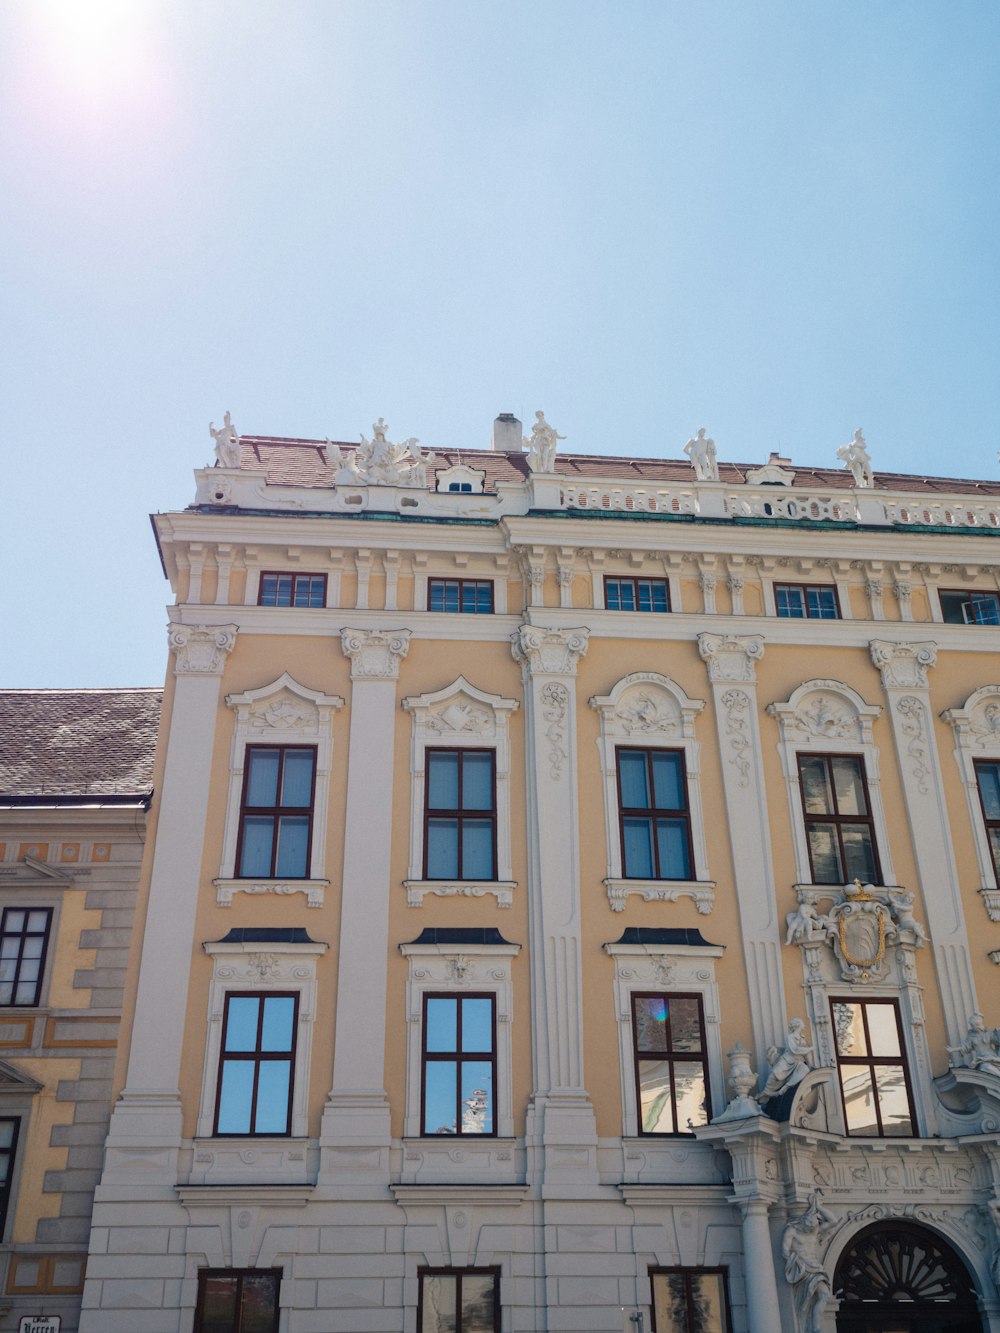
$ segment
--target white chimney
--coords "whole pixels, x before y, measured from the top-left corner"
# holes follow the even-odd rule
[[[522,437],[522,423],[511,413],[500,413],[493,423],[492,438],[492,450],[499,452],[521,452],[523,448]]]

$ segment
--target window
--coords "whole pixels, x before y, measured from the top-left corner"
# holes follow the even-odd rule
[[[731,1326],[724,1269],[678,1269],[651,1270],[653,1333],[730,1333]]]
[[[52,908],[33,909],[9,907],[4,909],[0,926],[0,1006],[36,1006],[39,1002],[52,913]]]
[[[695,1127],[707,1124],[709,1117],[709,1095],[704,1016],[700,995],[634,992],[632,996],[632,1010],[636,1081],[641,1134],[668,1134],[691,1133]]]
[[[913,1136],[915,1122],[898,1007],[895,1000],[870,1000],[832,999],[831,1004],[836,1051],[848,1134],[856,1136]]]
[[[263,995],[230,993],[226,997],[217,1097],[215,1133],[219,1135],[288,1135],[290,1131],[298,993],[274,993]]]
[[[944,623],[959,624],[1000,625],[1000,597],[997,593],[984,591],[939,590],[939,599]]]
[[[274,573],[262,573],[259,578],[258,605],[273,607],[297,607],[322,608],[326,605],[327,578],[324,574]]]
[[[198,1296],[193,1333],[277,1333],[279,1316],[278,1296],[281,1276],[281,1269],[218,1270],[202,1269],[198,1275]]]
[[[4,1236],[11,1192],[15,1157],[20,1125],[20,1118],[12,1117],[0,1118],[0,1238]]]
[[[832,586],[818,585],[774,584],[774,591],[777,616],[784,618],[840,619],[840,611],[836,588]]]
[[[456,612],[470,614],[492,614],[494,610],[493,585],[492,580],[477,580],[432,578],[428,582],[428,610],[440,612]]]
[[[1000,762],[975,759],[974,767],[985,825],[997,883],[1000,884]]]
[[[606,576],[604,581],[605,593],[605,608],[611,610],[651,612],[669,612],[670,603],[667,579]]]
[[[689,880],[691,876],[691,835],[683,752],[678,750],[653,750],[618,747],[617,757],[623,874],[625,878]]]
[[[842,755],[798,754],[798,768],[812,880],[816,884],[843,884],[858,879],[865,883],[880,883],[880,871],[867,792],[864,761],[861,756]]]
[[[469,482],[449,482],[447,490],[452,493],[472,493],[472,484]]]
[[[496,880],[496,806],[495,751],[463,749],[459,750],[428,750],[427,765],[424,879],[431,880],[457,878],[468,880]]]
[[[278,877],[303,878],[308,875],[310,850],[316,750],[312,747],[274,746],[252,746],[247,749],[245,784],[241,809],[237,863],[239,877]]]
[[[457,995],[426,994],[424,998],[423,1045],[422,1134],[427,1135],[495,1135],[494,1096],[495,1074],[495,998],[493,994]]]
[[[499,1269],[419,1269],[419,1298],[417,1324],[418,1333],[500,1333]]]

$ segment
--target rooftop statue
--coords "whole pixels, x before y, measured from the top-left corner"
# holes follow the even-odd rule
[[[557,441],[564,439],[545,419],[543,411],[539,410],[535,414],[535,420],[530,438],[525,436],[524,443],[528,451],[527,460],[529,468],[532,472],[550,473],[554,471],[557,446]]]
[[[691,461],[698,481],[719,481],[716,446],[713,439],[706,437],[706,429],[702,426],[697,432],[685,445],[683,451]]]
[[[874,488],[874,476],[871,465],[871,460],[860,426],[850,442],[837,449],[837,456],[844,464],[845,469],[851,471],[857,488]]]
[[[362,434],[358,448],[345,456],[331,457],[331,461],[340,463],[337,481],[352,484],[422,487],[427,486],[427,469],[436,461],[433,453],[422,454],[418,446],[418,440],[412,437],[399,443],[393,443],[387,440],[388,426],[381,417],[372,425],[373,437],[370,441]]]
[[[241,464],[240,438],[232,423],[231,413],[226,411],[224,417],[224,423],[222,428],[218,429],[214,428],[214,422],[210,422],[210,433],[215,443],[215,450],[218,465],[227,468],[239,468]]]

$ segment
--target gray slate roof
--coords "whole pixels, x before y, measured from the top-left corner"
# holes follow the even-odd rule
[[[152,789],[153,762],[162,696],[161,689],[42,689],[0,690],[0,800],[35,798],[40,802],[100,803],[101,799],[147,801]]]

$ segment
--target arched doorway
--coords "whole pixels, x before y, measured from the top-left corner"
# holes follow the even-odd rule
[[[939,1237],[919,1227],[903,1221],[877,1224],[859,1233],[839,1259],[832,1287],[841,1304],[837,1317],[837,1333],[985,1333],[970,1275],[959,1255]]]

